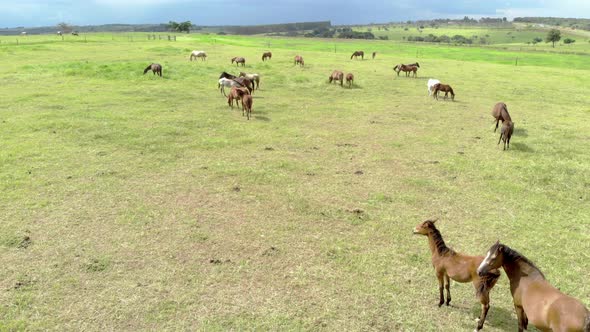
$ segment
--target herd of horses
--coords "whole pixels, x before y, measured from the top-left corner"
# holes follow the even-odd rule
[[[462,283],[472,282],[476,295],[481,304],[481,313],[475,331],[482,330],[490,305],[490,291],[495,285],[501,274],[500,269],[504,270],[510,282],[510,288],[518,321],[518,332],[526,330],[529,322],[541,331],[568,332],[590,332],[590,311],[578,300],[565,294],[550,284],[538,267],[523,255],[498,241],[490,247],[485,256],[471,256],[459,253],[446,246],[440,231],[435,227],[436,218],[419,223],[414,229],[414,234],[427,236],[431,253],[431,259],[439,285],[439,307],[444,304],[449,305],[451,300],[450,287],[450,279]],[[444,295],[446,289],[446,302]]]

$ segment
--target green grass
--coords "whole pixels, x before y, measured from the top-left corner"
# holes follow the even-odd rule
[[[29,35],[24,43],[0,42],[3,61],[0,118],[0,286],[0,330],[375,330],[432,331],[473,329],[479,310],[471,285],[452,284],[453,308],[437,308],[437,286],[425,238],[410,235],[414,225],[436,215],[445,241],[460,252],[482,255],[497,238],[533,260],[553,284],[589,305],[590,195],[590,130],[589,63],[583,55],[403,43],[199,35],[182,36],[177,42],[148,41],[144,34],[125,35],[95,34],[81,40]],[[254,94],[253,120],[247,122],[215,89],[220,71],[239,72],[228,60],[235,55],[247,57],[246,71],[262,74],[261,89]],[[505,275],[492,292],[492,305],[484,331],[513,331],[517,324]],[[517,127],[509,152],[498,149],[490,112],[497,100],[506,102]],[[426,96],[426,81],[430,76],[451,84],[457,93],[456,101],[434,101]],[[356,74],[353,90],[326,83],[333,68]],[[396,77],[391,69],[395,63],[416,61],[421,65],[418,79]],[[163,64],[164,79],[141,73],[150,61]],[[379,52],[376,60],[349,60],[354,49]],[[210,56],[207,62],[188,62],[191,49],[205,49]],[[305,57],[306,68],[293,67],[292,60],[297,53]],[[265,49],[273,50],[273,59],[263,64],[259,59]]]

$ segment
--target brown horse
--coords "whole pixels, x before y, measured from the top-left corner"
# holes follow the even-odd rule
[[[235,57],[231,59],[231,62],[233,65],[234,61],[238,67],[239,64],[242,64],[242,66],[245,66],[246,61],[245,58],[241,57]]]
[[[350,60],[351,59],[354,57],[357,58],[359,55],[364,61],[364,51],[355,51],[351,56]]]
[[[372,59],[375,59],[377,52],[373,52],[372,55]]]
[[[498,269],[490,269],[487,273],[478,274],[477,268],[485,258],[482,256],[470,256],[458,253],[446,246],[441,234],[435,225],[436,220],[427,220],[418,224],[413,231],[414,234],[424,235],[428,237],[430,249],[432,257],[432,263],[434,267],[439,284],[439,307],[445,303],[444,297],[443,286],[446,288],[447,297],[446,304],[448,306],[451,300],[450,289],[450,279],[460,283],[472,282],[481,305],[482,310],[477,325],[477,331],[483,327],[489,308],[489,293],[496,283],[501,274]]]
[[[302,68],[304,65],[304,61],[302,56],[297,55],[297,57],[296,55],[294,59],[294,63],[295,65],[299,64]]]
[[[240,88],[233,86],[228,96],[228,105],[233,108],[233,103],[234,99],[236,102],[236,104],[239,108],[239,103],[242,99],[243,95],[248,94],[250,94],[248,90],[245,88]]]
[[[270,52],[264,52],[262,56],[262,61],[266,61],[268,59],[270,60],[272,57],[272,53]]]
[[[249,121],[251,117],[253,100],[251,95],[247,94],[246,94],[242,96],[242,105],[243,117],[245,112]]]
[[[348,73],[346,76],[346,82],[349,86],[349,88],[353,88],[352,87],[354,79],[354,75],[352,73]]]
[[[329,83],[335,82],[336,81],[340,81],[341,86],[343,86],[344,76],[343,72],[338,70],[334,70],[329,78]]]
[[[578,300],[563,293],[548,282],[542,272],[526,257],[498,241],[489,250],[485,258],[479,266],[478,273],[483,276],[489,271],[503,267],[510,281],[510,288],[518,320],[518,332],[526,330],[529,322],[542,331],[566,332],[585,332],[590,331],[590,311]]]
[[[255,73],[251,73],[251,74],[243,72],[239,72],[239,77],[244,77],[248,79],[253,83],[253,87],[256,89],[259,89],[260,79],[260,75]]]
[[[438,100],[438,91],[445,92],[445,94],[444,98],[446,99],[448,98],[448,94],[451,93],[451,99],[454,101],[455,94],[451,86],[444,84],[438,83],[433,86],[434,93],[433,91],[433,97],[437,99]]]
[[[394,67],[393,70],[396,71],[398,76],[399,76],[400,71],[404,71],[407,77],[408,75],[409,77],[410,72],[412,72],[414,77],[417,77],[417,71],[420,67],[419,63],[415,62],[417,63],[407,65],[403,64],[399,64]]]
[[[503,150],[507,150],[507,145],[509,150],[509,146],[510,140],[514,130],[514,124],[511,120],[507,120],[503,122],[501,129],[501,134],[498,142],[498,146],[502,140],[503,142]]]
[[[154,75],[158,74],[161,78],[162,76],[162,67],[161,65],[156,63],[153,63],[149,65],[144,69],[144,75],[151,69]]]
[[[248,79],[244,77],[237,77],[224,71],[225,72],[222,72],[219,78],[219,79],[224,78],[229,79],[238,83],[242,86],[246,87],[249,91],[251,93],[253,92],[254,88],[254,86],[252,82]]]
[[[496,103],[492,111],[492,115],[495,119],[496,120],[496,124],[494,132],[496,132],[497,129],[500,121],[504,122],[505,121],[511,121],[511,118],[508,112],[508,110],[506,104],[502,102]]]

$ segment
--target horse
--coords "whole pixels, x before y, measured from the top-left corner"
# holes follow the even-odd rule
[[[190,55],[189,58],[190,62],[191,60],[192,62],[193,58],[201,58],[202,61],[205,61],[207,57],[207,55],[205,51],[203,51],[193,50]]]
[[[237,67],[240,64],[242,64],[242,66],[245,66],[246,61],[245,58],[241,57],[235,57],[231,59],[231,61],[232,65],[235,61]]]
[[[578,300],[563,293],[548,282],[544,275],[534,263],[520,253],[497,241],[488,251],[485,258],[478,267],[478,274],[485,275],[488,271],[502,267],[509,279],[511,292],[518,321],[518,332],[526,330],[529,322],[540,330],[557,332],[574,331],[585,332],[590,331],[590,311]]]
[[[470,256],[459,253],[446,246],[441,234],[435,225],[436,219],[434,220],[427,220],[418,224],[414,229],[413,234],[418,235],[424,235],[428,237],[430,249],[432,257],[432,262],[439,284],[439,308],[445,303],[443,285],[446,289],[447,296],[446,305],[449,306],[451,301],[450,288],[450,279],[460,283],[472,282],[481,305],[481,313],[477,323],[477,327],[476,331],[482,330],[489,308],[489,293],[496,283],[501,274],[499,269],[490,269],[486,273],[478,274],[477,269],[485,258],[482,256]]]
[[[233,100],[237,101],[236,102],[236,104],[239,108],[239,102],[242,98],[244,94],[250,94],[248,90],[246,88],[240,87],[232,86],[230,92],[228,96],[228,105],[233,108]]]
[[[264,52],[262,56],[262,61],[266,61],[268,59],[270,60],[272,57],[272,53],[270,52]]]
[[[220,94],[221,92],[224,96],[228,96],[227,95],[225,92],[225,87],[238,87],[240,88],[244,87],[243,84],[240,83],[232,79],[224,78],[220,78],[218,81],[218,87],[220,90]]]
[[[144,75],[150,70],[152,71],[154,75],[158,74],[161,78],[162,76],[162,67],[161,65],[156,63],[153,63],[149,65],[144,69]]]
[[[507,120],[505,121],[504,121],[501,128],[501,132],[498,144],[498,146],[502,140],[504,142],[503,146],[503,150],[507,149],[506,145],[508,145],[509,150],[509,146],[510,140],[514,130],[514,124],[511,120]]]
[[[407,77],[409,76],[410,72],[413,73],[413,77],[417,77],[417,71],[419,67],[420,67],[418,63],[413,63],[415,64],[404,65],[406,64],[399,64],[394,67],[393,70],[396,71],[398,76],[399,76],[400,71],[404,71],[405,72]]]
[[[302,56],[298,55],[296,57],[295,55],[294,61],[294,65],[295,65],[299,64],[302,68],[304,65],[304,61]]]
[[[77,31],[73,31],[71,34],[74,36],[79,36],[78,32]]]
[[[433,92],[433,97],[437,99],[438,101],[438,92],[440,91],[445,92],[445,94],[444,98],[446,99],[448,98],[448,94],[450,91],[451,95],[451,99],[454,101],[455,94],[451,86],[439,83],[438,83],[433,86],[434,91]]]
[[[250,94],[246,94],[242,96],[242,107],[243,115],[244,117],[244,112],[246,113],[248,121],[250,119],[252,111],[252,107],[253,101],[252,97]]]
[[[343,86],[344,75],[342,71],[336,70],[334,70],[330,76],[329,79],[329,83],[331,83],[336,81],[340,81],[341,86]]]
[[[372,59],[375,59],[377,52],[372,52]]]
[[[21,33],[22,36],[26,36],[27,34],[28,33],[24,31],[22,32]]]
[[[62,31],[57,31],[57,35],[62,36]]]
[[[364,51],[355,51],[351,56],[350,60],[351,59],[354,57],[357,58],[359,55],[364,61]]]
[[[508,120],[511,121],[511,118],[508,112],[508,110],[506,104],[502,102],[496,103],[492,111],[492,115],[495,119],[496,120],[496,124],[494,132],[496,132],[497,129],[500,121],[504,122]]]
[[[348,73],[346,76],[346,82],[349,86],[349,88],[353,88],[352,87],[354,79],[354,75],[352,73]]]
[[[242,72],[240,72],[239,75],[239,77],[244,77],[248,79],[252,82],[256,84],[255,89],[259,89],[260,75],[255,73],[250,74]],[[254,85],[253,86],[254,88]]]
[[[232,80],[236,82],[242,86],[247,88],[251,94],[253,91],[253,86],[252,82],[248,79],[244,77],[237,77],[224,71],[225,72],[222,72],[219,78],[224,78]]]
[[[436,79],[429,79],[427,83],[427,89],[429,97],[432,94],[434,90],[434,85],[438,83],[440,83],[440,81]]]

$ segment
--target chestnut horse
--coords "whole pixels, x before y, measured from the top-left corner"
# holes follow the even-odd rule
[[[489,293],[496,283],[501,274],[498,269],[490,269],[487,273],[478,274],[477,269],[485,258],[482,256],[470,256],[455,252],[454,250],[446,246],[441,234],[435,225],[436,220],[427,220],[418,224],[412,233],[419,235],[424,235],[428,237],[433,264],[439,284],[439,307],[445,303],[444,297],[443,286],[446,288],[447,297],[446,304],[448,306],[451,300],[450,289],[450,279],[460,283],[472,282],[481,305],[481,313],[477,323],[477,330],[482,329],[489,309]]]
[[[240,64],[242,64],[242,66],[245,66],[245,62],[246,62],[245,58],[241,57],[235,57],[231,59],[231,61],[232,65],[235,61],[237,67]]]
[[[272,57],[272,53],[270,52],[264,52],[262,56],[262,61],[266,61],[268,59],[270,60]]]
[[[162,77],[162,67],[161,65],[156,63],[153,63],[149,65],[144,69],[144,75],[151,69],[154,75],[157,74],[161,77]]]
[[[514,124],[511,120],[507,120],[503,122],[501,129],[501,134],[498,142],[498,146],[502,140],[504,142],[503,146],[503,150],[507,150],[507,144],[509,150],[509,146],[510,140],[514,130]]]
[[[508,110],[506,104],[502,102],[496,103],[492,111],[492,115],[495,119],[496,120],[496,124],[494,132],[496,132],[497,129],[500,121],[504,122],[505,121],[511,121],[511,118],[508,112]]]
[[[341,86],[343,86],[344,75],[342,71],[336,70],[334,70],[329,78],[329,83],[335,82],[336,81],[340,81]]]
[[[349,88],[353,88],[352,87],[354,79],[354,75],[352,73],[348,73],[346,76],[346,82],[349,86]]]
[[[440,91],[445,92],[445,94],[444,98],[446,99],[448,98],[448,94],[451,93],[451,99],[454,101],[455,94],[451,86],[444,84],[438,83],[433,86],[434,91],[433,92],[433,97],[437,99],[438,101],[438,92]]]
[[[351,56],[350,60],[351,59],[354,57],[357,58],[359,55],[364,61],[364,51],[355,51]]]
[[[233,102],[235,99],[236,103],[236,104],[239,108],[239,103],[242,99],[243,95],[248,94],[250,94],[248,90],[245,88],[241,87],[241,88],[234,86],[232,86],[231,90],[228,96],[228,105],[233,108]]]
[[[253,84],[253,88],[258,89],[259,89],[260,75],[255,73],[249,74],[244,72],[240,72],[239,75],[239,77],[244,77],[250,80]],[[255,87],[254,85],[255,82]]]
[[[242,86],[247,88],[251,94],[253,91],[253,86],[252,82],[248,79],[244,77],[237,77],[224,71],[225,72],[222,72],[219,78],[224,78],[232,80],[236,82]]]
[[[250,94],[246,94],[242,96],[242,105],[243,117],[245,112],[248,120],[250,120],[252,112],[252,108],[253,100],[251,95]]]
[[[397,72],[398,77],[400,72],[400,71],[404,71],[406,74],[406,76],[409,76],[409,72],[413,72],[415,78],[416,76],[417,68],[418,68],[420,68],[419,63],[416,62],[416,63],[406,65],[404,64],[399,64],[394,67],[393,70]],[[415,67],[417,67],[416,68],[412,68]]]
[[[302,56],[297,55],[294,59],[294,63],[295,65],[299,64],[300,66],[304,66],[304,61]]]
[[[510,288],[518,320],[518,332],[526,330],[529,322],[542,331],[567,332],[575,331],[582,332],[590,331],[590,312],[580,301],[563,293],[548,282],[542,272],[526,257],[498,241],[490,247],[485,258],[478,267],[478,275],[486,275],[488,271],[503,268],[510,281]]]

